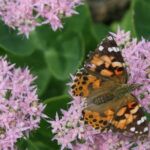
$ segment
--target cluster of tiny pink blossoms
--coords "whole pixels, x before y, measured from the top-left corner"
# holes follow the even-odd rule
[[[43,112],[44,106],[43,104],[39,103],[38,98],[36,93],[37,89],[36,88],[33,84],[33,81],[36,79],[30,73],[30,72],[27,67],[23,69],[19,68],[15,68],[15,64],[11,64],[4,58],[0,57],[0,149],[3,150],[14,150],[15,148],[15,144],[19,138],[26,137],[29,133],[30,131],[38,128],[41,118],[46,116],[41,112]]]
[[[150,42],[143,39],[140,41],[139,41],[135,38],[131,38],[130,33],[131,32],[125,32],[122,30],[118,29],[118,30],[117,34],[112,33],[112,34],[115,38],[116,41],[118,45],[122,47],[122,54],[126,63],[127,67],[128,75],[129,75],[128,79],[128,83],[135,83],[142,84],[141,88],[137,90],[136,89],[133,93],[138,99],[141,104],[146,110],[146,111],[150,113],[150,90]]]
[[[62,18],[71,16],[78,13],[75,11],[75,7],[81,4],[81,0],[0,0],[0,15],[1,19],[5,22],[5,24],[14,29],[18,29],[18,30],[20,34],[24,34],[27,36],[31,31],[35,29],[35,27],[40,26],[44,24],[50,24],[52,28],[54,31],[58,29],[63,27],[62,22]]]
[[[81,120],[82,115],[82,111],[86,105],[81,98],[77,97],[73,97],[70,107],[67,111],[62,110],[62,115],[59,120],[59,118],[56,114],[56,119],[50,122],[53,129],[52,132],[55,134],[54,139],[57,140],[58,144],[61,145],[61,149],[68,148],[74,150],[94,150],[92,149],[99,150],[127,150],[131,149],[136,150],[149,150],[150,146],[150,142],[149,137],[143,141],[137,140],[135,144],[131,137],[126,137],[121,134],[117,133],[107,132],[109,133],[101,133],[95,130],[89,125],[85,125],[83,120]],[[118,29],[117,33],[111,33],[114,37],[115,41],[116,41],[118,46],[122,47],[122,54],[127,65],[127,69],[129,76],[128,83],[138,83],[142,84],[141,88],[137,90],[133,93],[138,99],[142,106],[150,113],[150,84],[150,43],[144,39],[138,42],[136,38],[131,38],[130,32],[126,32],[122,30]]]

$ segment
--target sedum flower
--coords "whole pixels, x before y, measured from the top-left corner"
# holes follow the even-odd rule
[[[132,39],[128,46],[125,46],[122,51],[123,55],[127,65],[128,75],[129,73],[128,83],[137,83],[142,84],[141,88],[137,90],[136,89],[133,93],[138,99],[138,100],[141,104],[146,110],[146,111],[150,113],[150,100],[149,102],[150,96],[150,79],[149,75],[150,63],[150,42],[143,39],[141,41],[137,42],[137,39]]]
[[[57,133],[54,137],[62,147],[61,149],[64,149],[65,147],[72,148],[72,144],[71,143],[77,138],[81,139],[84,133],[84,122],[80,120],[81,114],[82,116],[83,102],[81,102],[80,98],[78,98],[73,101],[72,100],[71,106],[68,111],[62,110],[63,117],[60,120],[57,114],[56,115],[55,121],[50,121],[51,125],[53,129],[52,131],[53,133]],[[73,117],[70,117],[71,116]]]
[[[111,34],[114,38],[118,46],[120,46],[127,45],[130,41],[131,38],[130,31],[126,32],[125,31],[120,29],[120,27],[118,27],[117,32],[118,33],[112,33],[111,31]]]
[[[129,77],[128,79],[128,83],[137,83],[141,84],[142,82],[142,85],[140,89],[134,91],[133,93],[138,99],[141,104],[146,110],[146,111],[150,113],[150,100],[149,102],[150,96],[150,54],[150,42],[143,39],[141,41],[137,41],[137,39],[135,38],[131,38],[130,32],[125,32],[124,30],[120,30],[120,28],[118,28],[117,33],[110,33],[114,36],[117,43],[117,45],[121,46],[122,48],[122,54],[126,63]]]
[[[43,104],[39,103],[36,91],[37,90],[35,85],[33,85],[33,81],[36,79],[30,73],[29,69],[27,68],[22,69],[20,68],[15,68],[15,64],[11,64],[4,58],[0,57],[0,149],[3,150],[11,150],[15,149],[15,144],[19,138],[25,137],[30,131],[38,128],[41,117],[44,117],[44,114],[42,112],[44,108]]]
[[[61,18],[73,16],[71,15],[76,14],[78,13],[74,10],[76,6],[80,5],[81,4],[81,0],[0,0],[0,16],[2,20],[3,20],[5,24],[14,29],[18,29],[18,30],[20,34],[25,34],[28,38],[28,34],[32,31],[38,26],[40,26],[44,24],[50,24],[52,28],[54,31],[58,29],[63,27],[62,23]]]
[[[61,119],[56,114],[56,119],[50,122],[53,129],[52,132],[55,134],[54,139],[57,140],[58,144],[62,146],[61,149],[68,148],[75,150],[127,150],[131,149],[136,150],[149,150],[150,146],[150,141],[149,137],[141,141],[140,139],[135,142],[129,135],[129,137],[125,136],[121,133],[115,133],[109,132],[105,133],[101,133],[95,130],[90,126],[86,124],[81,120],[82,116],[82,111],[86,105],[83,100],[80,100],[80,97],[73,97],[70,107],[68,111],[63,111]],[[127,66],[128,78],[128,83],[138,83],[143,85],[133,92],[133,93],[144,108],[148,112],[150,112],[150,74],[150,42],[143,39],[138,42],[136,38],[131,38],[130,32],[126,32],[123,30],[118,29],[117,33],[111,33],[114,37],[116,41],[118,46],[121,47],[124,59]],[[69,121],[73,125],[69,128],[66,126]]]

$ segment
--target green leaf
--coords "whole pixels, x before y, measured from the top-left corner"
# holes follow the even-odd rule
[[[69,34],[73,32],[75,32],[81,35],[83,39],[85,45],[85,49],[88,50],[94,49],[96,44],[98,43],[97,38],[96,40],[96,36],[94,32],[94,28],[90,13],[89,7],[85,4],[86,5],[83,5],[77,8],[77,12],[80,14],[76,15],[75,15],[69,18],[65,19],[64,30],[63,30],[64,32]]]
[[[45,138],[48,138],[49,140],[49,137],[43,137],[39,131],[36,131],[36,133],[33,132],[31,136],[30,134],[30,137],[26,139],[19,139],[17,143],[18,150],[19,149],[24,150],[28,149],[29,150],[42,150],[40,149],[45,150],[49,150],[50,145],[49,145],[48,140],[46,144],[45,142]]]
[[[149,122],[150,122],[150,114],[146,112],[145,111],[145,116],[146,116]]]
[[[56,42],[55,46],[50,48],[49,50],[45,52],[45,57],[48,67],[50,73],[54,75],[57,79],[64,80],[69,78],[69,74],[72,73],[74,73],[81,63],[82,60],[84,55],[84,48],[81,36],[79,34],[73,33],[71,34],[69,34],[63,35],[56,40]]]
[[[89,22],[93,22],[91,21],[90,12],[87,5],[83,5],[78,7],[77,6],[77,10],[78,14],[71,17],[67,18],[64,19],[64,29],[62,30],[70,32],[72,31],[77,32],[82,32],[83,29],[88,27],[84,25],[86,24],[85,23],[88,21]]]
[[[48,72],[49,72],[48,69],[49,68],[44,67],[46,68],[37,69],[34,71],[32,72],[37,76],[36,83],[36,84],[38,88],[38,95],[41,96],[42,96],[46,89],[50,80],[51,76]]]
[[[126,31],[130,31],[133,37],[134,35],[135,37],[135,33],[133,23],[133,8],[132,3],[129,9],[125,14],[123,18],[122,17],[121,21],[117,22],[114,22],[111,26],[112,29],[115,33],[117,31],[118,27],[119,27],[124,30]]]
[[[127,30],[125,31],[130,30],[131,32],[132,26],[132,19],[133,17],[131,9],[132,11],[131,7],[127,12],[122,20],[120,25],[122,29]]]
[[[51,97],[47,99],[44,100],[43,103],[46,104],[45,113],[46,114],[52,119],[54,119],[57,111],[57,113],[58,113],[61,118],[61,114],[62,115],[60,110],[63,109],[67,110],[68,108],[68,103],[69,103],[71,99],[70,95],[66,94],[63,94],[63,95]]]
[[[24,56],[27,55],[25,56],[32,54],[35,49],[36,47],[37,49],[36,39],[34,35],[34,32],[32,37],[32,35],[31,34],[29,39],[28,40],[25,36],[23,37],[22,35],[18,35],[17,32],[9,28],[1,22],[0,23],[0,47],[4,49],[4,50],[13,54]]]
[[[98,42],[99,42],[109,34],[110,31],[111,33],[111,31],[110,27],[105,25],[101,23],[97,24],[99,23],[93,25],[94,31],[94,33]]]
[[[148,0],[134,0],[133,7],[133,12],[134,14],[133,19],[134,27],[136,34],[138,38],[141,38],[141,36],[145,38],[150,39],[150,12],[149,14],[150,6],[150,1]]]
[[[60,95],[62,96],[58,96],[54,97],[44,100],[44,103],[47,104],[55,102],[58,103],[58,101],[65,99],[68,99],[70,97],[67,95]]]
[[[55,43],[56,38],[60,35],[63,34],[60,30],[56,31],[53,31],[49,25],[42,25],[44,26],[37,27],[35,33],[34,31],[34,36],[37,42],[35,43],[38,44],[39,49],[43,51],[45,51],[51,46]]]

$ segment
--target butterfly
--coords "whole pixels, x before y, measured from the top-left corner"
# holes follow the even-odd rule
[[[148,126],[148,122],[143,110],[136,97],[130,93],[140,86],[136,84],[127,84],[128,79],[128,75],[126,70],[126,66],[122,55],[121,50],[117,45],[112,35],[107,36],[97,47],[95,51],[91,52],[88,57],[84,64],[84,67],[77,72],[74,77],[71,86],[71,91],[73,96],[80,96],[86,102],[86,106],[83,112],[83,118],[85,123],[93,127],[94,129],[102,131],[109,131],[107,130],[117,131],[125,133],[129,133],[135,135],[147,135],[149,130]]]

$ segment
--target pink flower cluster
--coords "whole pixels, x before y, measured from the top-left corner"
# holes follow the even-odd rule
[[[136,38],[131,39],[130,33],[128,32],[126,33],[122,30],[118,29],[118,30],[117,34],[113,34],[118,45],[122,47],[123,47],[122,52],[122,54],[126,63],[127,67],[128,75],[129,73],[128,83],[137,83],[142,84],[141,88],[139,90],[135,90],[133,93],[138,99],[141,104],[146,110],[146,111],[150,113],[150,72],[150,42],[143,39],[142,40],[138,42]]]
[[[135,141],[130,137],[126,137],[121,134],[117,133],[107,132],[109,133],[101,133],[95,130],[91,126],[83,124],[85,123],[81,119],[82,113],[81,113],[85,105],[81,99],[74,96],[70,107],[68,111],[62,111],[63,116],[59,119],[58,115],[56,115],[56,119],[50,122],[53,129],[52,132],[55,134],[54,139],[57,140],[58,144],[61,145],[61,149],[68,148],[74,150],[127,150],[131,149],[136,150],[150,150],[150,141],[149,137],[143,141],[139,140]],[[150,42],[143,40],[138,42],[137,39],[131,38],[130,32],[126,32],[122,30],[118,29],[117,33],[111,33],[114,37],[118,45],[122,48],[122,52],[125,62],[128,66],[127,69],[129,76],[128,83],[142,83],[142,87],[134,92],[142,106],[149,112],[150,112],[150,74]]]
[[[36,129],[39,127],[39,123],[41,119],[44,115],[42,112],[44,108],[43,104],[39,103],[38,98],[36,92],[36,87],[32,84],[35,79],[30,73],[30,72],[27,68],[23,69],[19,68],[15,68],[15,64],[11,64],[4,58],[0,57],[0,149],[3,150],[11,150],[15,149],[15,144],[19,138],[25,137],[31,130]]]
[[[76,8],[75,7],[81,4],[81,0],[0,0],[0,15],[1,19],[5,22],[5,24],[12,28],[16,29],[17,28],[20,34],[24,34],[27,36],[31,31],[35,29],[35,27],[40,26],[44,24],[50,24],[52,28],[54,31],[58,29],[63,27],[61,20],[64,17],[68,17],[72,15],[77,13],[74,9]]]

